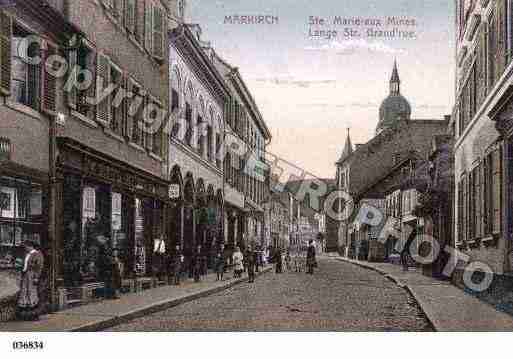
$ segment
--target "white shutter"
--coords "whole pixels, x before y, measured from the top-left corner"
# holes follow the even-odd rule
[[[155,5],[153,13],[153,56],[159,59],[164,59],[164,24],[163,13],[161,8]]]
[[[125,5],[125,25],[129,33],[135,33],[135,24],[136,4],[136,0],[126,0]]]
[[[145,0],[145,5],[144,22],[145,26],[144,27],[144,45],[146,49],[150,54],[153,53],[152,41],[153,39],[153,5],[151,0]]]
[[[111,70],[110,67],[110,61],[109,57],[102,53],[99,52],[97,62],[97,97],[99,100],[103,90],[111,84],[110,75]],[[111,95],[108,95],[99,102],[97,106],[97,110],[96,117],[99,122],[106,126],[110,125],[111,113]]]
[[[66,92],[68,106],[73,109],[77,111],[78,91],[75,85],[73,85],[77,83],[76,79],[78,73],[74,70],[77,65],[78,56],[78,52],[77,48],[71,48],[68,52],[69,69],[68,74],[68,81],[73,84]]]
[[[12,20],[10,16],[6,13],[2,11],[0,14],[0,92],[4,95],[9,96],[11,89],[11,58],[12,24]]]

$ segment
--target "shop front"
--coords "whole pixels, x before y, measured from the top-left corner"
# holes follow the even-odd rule
[[[88,300],[83,296],[95,296],[94,290],[103,288],[102,283],[108,280],[108,262],[116,252],[121,262],[123,279],[130,281],[129,288],[138,288],[138,280],[156,276],[163,270],[161,257],[165,252],[165,218],[169,205],[169,183],[162,179],[118,161],[68,139],[59,139],[58,178],[59,176],[57,212],[58,244],[58,286],[67,290],[60,294],[61,302],[71,297],[75,300]],[[84,287],[93,288],[88,292]]]
[[[13,150],[11,142],[8,138],[0,137],[0,321],[7,321],[14,318],[19,279],[19,270],[25,256],[23,242],[29,240],[37,244],[44,255],[45,263],[41,279],[41,308],[44,312],[48,303],[47,289],[49,264],[48,221],[48,174],[13,161],[11,155]]]

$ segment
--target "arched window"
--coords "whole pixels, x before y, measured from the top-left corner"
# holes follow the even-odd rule
[[[185,106],[185,124],[186,128],[185,135],[185,143],[190,146],[192,146],[193,132],[193,124],[192,119],[193,113],[192,109],[193,97],[193,92],[192,85],[190,82],[187,87]]]

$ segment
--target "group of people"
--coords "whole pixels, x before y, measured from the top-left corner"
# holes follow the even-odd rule
[[[236,246],[232,258],[233,265],[234,269],[234,278],[240,278],[243,272],[247,270],[249,283],[253,283],[255,279],[255,273],[259,271],[260,260],[258,259],[259,255],[257,251],[253,250],[251,246],[248,246],[244,254],[241,252],[240,247]]]
[[[306,253],[306,273],[314,275],[314,268],[317,267],[316,254],[316,250],[312,239],[309,243]],[[303,257],[300,253],[296,253],[292,259],[290,249],[285,256],[285,262],[287,270],[291,271],[294,267],[296,272],[300,272],[303,265]],[[272,258],[275,264],[275,273],[283,273],[283,261],[281,248],[275,251],[273,258]]]
[[[37,244],[30,241],[24,242],[25,254],[23,261],[19,263],[21,274],[21,281],[17,304],[18,318],[26,320],[37,320],[42,310],[41,299],[46,286],[40,284],[44,267],[44,257]],[[102,276],[105,280],[105,294],[107,298],[119,298],[123,273],[123,265],[119,258],[118,250],[114,249],[108,255],[102,266]],[[241,278],[243,272],[247,270],[249,283],[253,283],[255,279],[255,273],[259,271],[260,260],[259,252],[248,246],[243,254],[239,247],[235,247],[232,257],[233,269],[235,278]],[[177,245],[174,251],[166,259],[166,270],[169,284],[179,285],[184,267],[184,256]],[[201,246],[197,246],[190,260],[189,267],[195,282],[201,281],[201,276],[206,274],[206,257],[202,251]],[[214,268],[217,276],[216,280],[222,280],[227,266],[227,260],[224,245],[220,245],[214,257]],[[306,266],[308,274],[313,274],[317,264],[316,260],[315,247],[310,240],[306,256]],[[274,252],[275,273],[282,273],[283,269],[282,251],[278,249]],[[287,267],[290,271],[290,251],[286,257]]]

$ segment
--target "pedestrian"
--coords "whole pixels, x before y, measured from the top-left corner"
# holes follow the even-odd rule
[[[285,260],[287,271],[291,271],[292,267],[291,263],[292,263],[291,255],[290,254],[290,250],[288,250],[286,255]]]
[[[201,245],[197,245],[196,251],[193,256],[193,269],[194,281],[196,282],[200,282],[201,280],[201,274],[202,270],[203,262],[202,250]]]
[[[217,281],[221,280],[222,282],[225,268],[225,261],[224,246],[225,245],[221,244],[219,249],[216,254],[215,261],[215,268],[217,276]]]
[[[249,283],[253,283],[255,278],[255,264],[256,266],[255,260],[255,256],[251,246],[248,246],[245,257],[246,259],[247,270],[248,272]]]
[[[261,264],[261,251],[257,249],[252,253],[254,254],[255,268],[255,272],[257,273],[259,272],[259,268]]]
[[[406,247],[401,251],[400,258],[400,259],[403,271],[408,271],[408,247]]]
[[[171,253],[170,257],[168,273],[169,277],[169,284],[180,285],[180,281],[182,266],[183,257],[180,249],[180,245],[176,245],[175,250]]]
[[[315,247],[313,243],[313,240],[309,240],[309,245],[307,251],[306,266],[307,264],[307,273],[313,275],[314,273],[314,268],[316,265],[316,258]]]
[[[37,244],[31,241],[25,241],[24,244],[25,253],[22,270],[20,290],[17,302],[17,313],[19,318],[23,320],[38,320],[40,312],[39,308],[40,302],[40,292],[39,283],[44,264],[44,258],[41,252],[37,249]]]
[[[275,254],[275,272],[278,273],[282,273],[283,270],[282,265],[283,264],[282,259],[282,255],[281,248],[277,248]]]
[[[122,285],[122,280],[123,266],[119,258],[119,251],[115,247],[111,253],[108,264],[109,268],[107,272],[110,274],[110,278],[108,278],[106,283],[107,295],[109,299],[120,299],[120,292]]]
[[[233,263],[234,267],[234,277],[238,278],[241,277],[242,273],[244,269],[243,262],[244,257],[240,250],[241,249],[237,246],[232,256]]]

